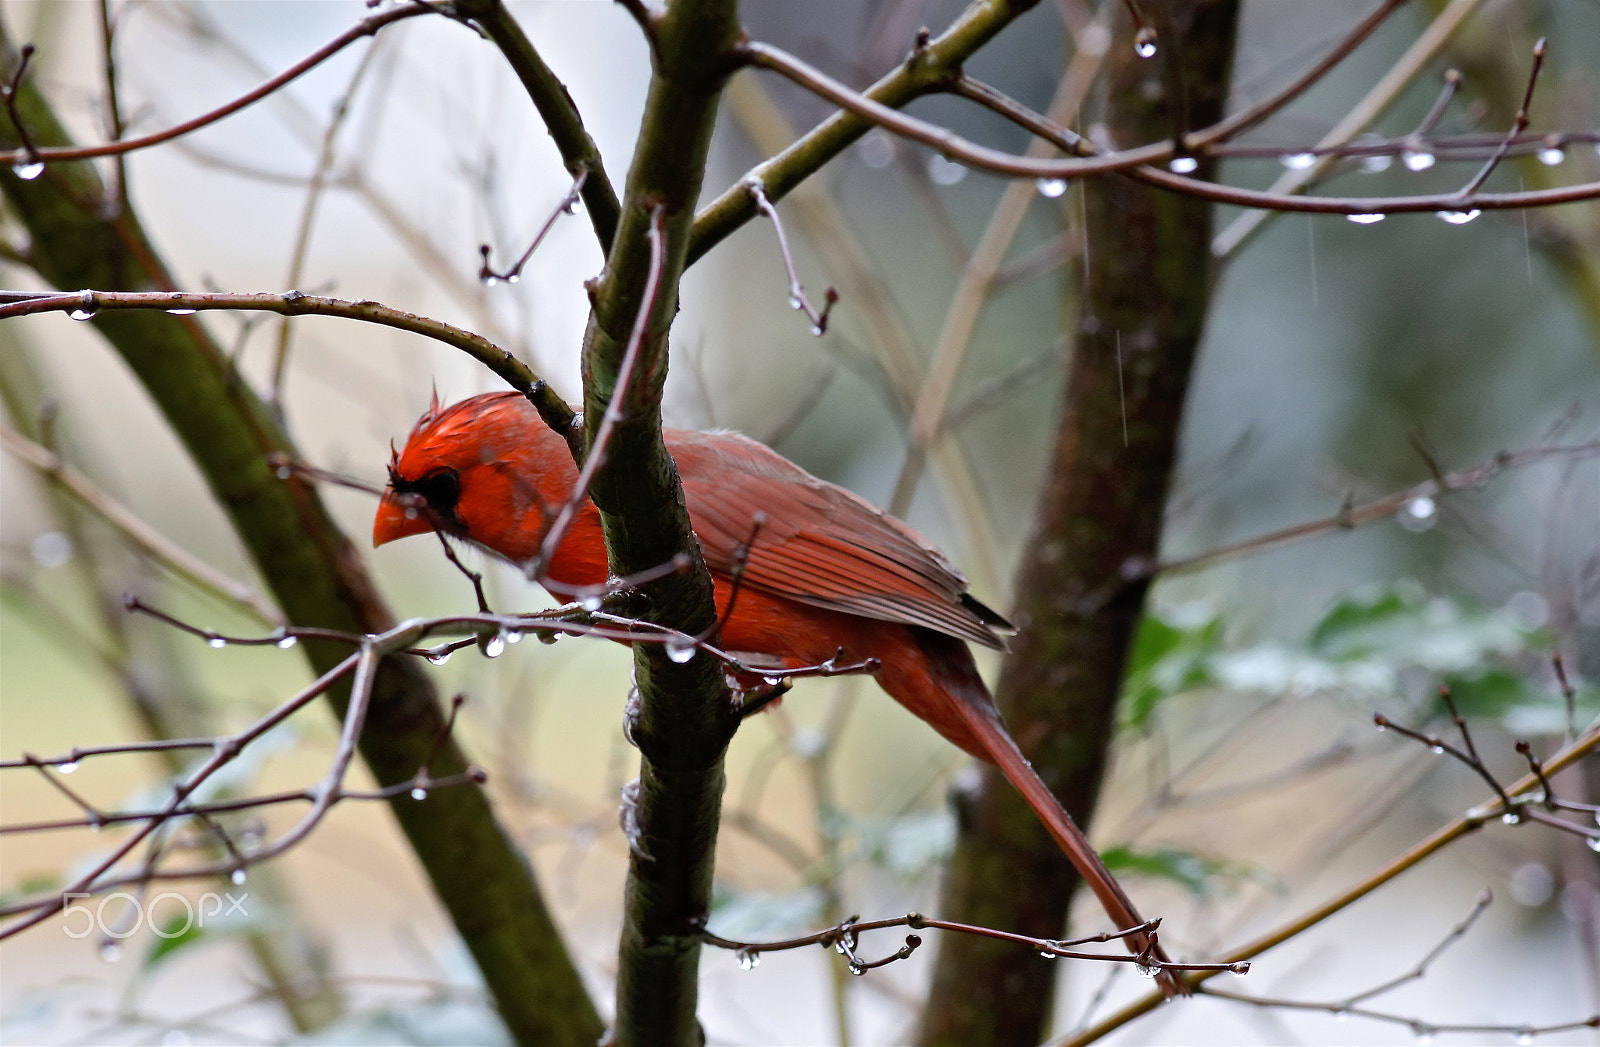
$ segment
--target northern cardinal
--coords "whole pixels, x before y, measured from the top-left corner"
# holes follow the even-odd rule
[[[726,611],[737,564],[744,557],[744,575],[732,613],[722,626],[722,647],[767,667],[819,666],[842,650],[847,661],[877,659],[876,680],[885,691],[951,742],[981,760],[996,764],[1036,812],[1120,930],[1145,923],[1071,818],[1019,751],[976,668],[967,642],[1004,650],[1003,634],[1015,630],[1004,618],[969,595],[966,580],[936,548],[905,524],[843,488],[816,478],[763,445],[736,433],[664,430],[664,438],[678,468],[691,520],[714,583],[719,613]],[[521,566],[538,556],[545,533],[577,482],[577,470],[566,445],[520,393],[486,393],[441,409],[437,400],[416,424],[403,451],[394,454],[374,526],[373,545],[435,530],[464,539]],[[605,582],[609,566],[597,508],[586,500],[544,570],[549,579],[568,588]],[[1129,950],[1164,963],[1166,957],[1148,936],[1128,935]],[[1167,971],[1160,979],[1169,996],[1183,988]],[[747,549],[758,513],[766,520]]]

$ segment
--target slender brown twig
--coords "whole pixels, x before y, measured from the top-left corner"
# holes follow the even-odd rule
[[[789,301],[791,308],[802,311],[812,323],[812,334],[819,337],[826,332],[829,314],[839,298],[838,292],[831,285],[824,294],[824,306],[820,311],[814,307],[806,295],[799,278],[778,211],[767,197],[764,188],[758,179],[752,177],[745,182],[746,187],[755,201],[758,210],[772,221],[789,282]]]
[[[1460,191],[1460,195],[1466,199],[1478,190],[1506,155],[1516,139],[1528,126],[1529,114],[1533,93],[1543,66],[1547,42],[1541,37],[1534,45],[1532,62],[1522,102],[1514,117],[1512,126],[1499,146],[1473,178]]]
[[[924,144],[961,163],[998,174],[1032,179],[1065,180],[1124,171],[1146,183],[1202,199],[1257,209],[1352,215],[1452,212],[1469,207],[1480,210],[1540,207],[1600,198],[1600,182],[1512,193],[1428,194],[1394,197],[1312,197],[1225,186],[1151,166],[1169,161],[1177,154],[1172,142],[1160,142],[1097,155],[1055,160],[1030,158],[978,145],[939,125],[908,116],[852,90],[796,58],[769,45],[752,41],[741,48],[744,59],[750,64],[778,72],[795,83],[885,129]],[[1050,140],[1078,153],[1089,143],[1061,129]],[[1193,133],[1185,136],[1186,156],[1198,153],[1194,143],[1204,135]],[[1036,124],[1023,125],[1039,134]]]
[[[1416,499],[1437,497],[1444,494],[1481,487],[1505,471],[1553,458],[1591,457],[1600,453],[1600,440],[1575,444],[1534,447],[1515,452],[1503,452],[1481,465],[1443,475],[1443,483],[1431,480],[1359,505],[1345,503],[1335,514],[1250,538],[1216,546],[1201,552],[1154,562],[1128,563],[1123,566],[1123,576],[1131,579],[1206,567],[1225,561],[1279,547],[1314,536],[1351,529],[1391,517]]]
[[[125,154],[169,141],[219,121],[271,95],[352,44],[374,34],[387,25],[421,15],[448,12],[450,5],[429,0],[413,0],[368,17],[307,57],[243,95],[196,117],[155,133],[97,146],[33,148],[21,132],[22,124],[12,119],[25,143],[22,149],[0,151],[0,163],[48,163]],[[15,76],[7,101],[10,106],[20,76]],[[30,45],[23,50],[24,60],[33,51]]]
[[[587,167],[580,165],[567,192],[552,210],[537,232],[529,246],[511,267],[504,271],[496,271],[490,265],[492,249],[488,243],[480,245],[481,264],[478,276],[479,280],[490,285],[500,282],[515,283],[519,280],[522,271],[544,239],[562,215],[574,214],[574,207],[581,198],[581,194],[589,173]]]
[[[665,258],[663,209],[658,205],[651,209],[648,236],[650,251],[649,265],[640,304],[624,352],[613,391],[584,459],[572,492],[543,538],[538,556],[524,567],[531,578],[540,576],[563,540],[582,503],[588,499],[590,486],[596,471],[604,459],[611,434],[623,416],[624,402],[660,286]]]

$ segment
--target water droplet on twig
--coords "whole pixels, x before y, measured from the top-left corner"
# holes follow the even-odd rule
[[[943,186],[951,186],[963,181],[967,174],[967,168],[961,164],[950,160],[942,156],[934,155],[929,158],[927,165],[927,172],[930,179],[936,184]]]
[[[1414,172],[1424,171],[1435,165],[1436,158],[1433,154],[1422,150],[1405,150],[1402,154],[1402,160],[1406,168]]]
[[[1397,514],[1397,520],[1404,529],[1419,534],[1430,529],[1437,523],[1437,504],[1433,498],[1424,495],[1410,499],[1401,506]]]

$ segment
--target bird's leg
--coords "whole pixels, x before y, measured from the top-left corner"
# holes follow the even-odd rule
[[[623,786],[619,811],[619,823],[632,855],[642,861],[654,861],[653,857],[644,849],[643,842],[644,835],[638,816],[640,781],[635,779]]]
[[[766,709],[792,689],[792,681],[785,676],[772,683],[764,682],[762,686],[753,690],[739,690],[742,698],[739,708],[740,718],[747,718]]]
[[[625,702],[623,724],[623,733],[626,740],[633,748],[638,748],[635,733],[642,711],[642,697],[636,684],[631,686]]]

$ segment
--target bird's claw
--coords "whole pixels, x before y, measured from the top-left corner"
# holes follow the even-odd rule
[[[639,820],[639,799],[640,783],[638,779],[634,779],[625,785],[622,790],[619,808],[619,823],[632,856],[641,861],[654,861],[653,857],[644,849],[643,842],[644,833]]]
[[[636,739],[636,731],[639,724],[642,711],[642,700],[640,692],[637,686],[631,686],[625,703],[622,729],[626,741],[635,748],[640,748]]]

